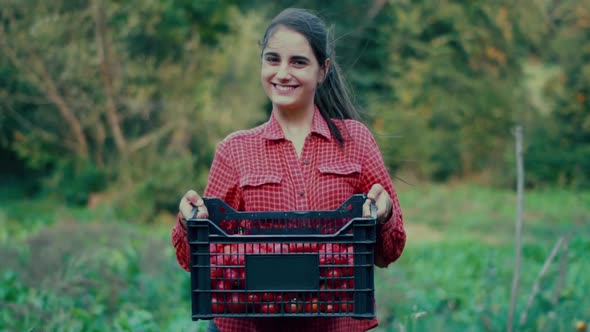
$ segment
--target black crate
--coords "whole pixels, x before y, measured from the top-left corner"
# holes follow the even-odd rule
[[[358,194],[352,196],[336,210],[322,211],[260,212],[238,212],[218,198],[204,198],[209,214],[209,219],[189,219],[187,223],[187,234],[190,247],[192,312],[192,320],[226,317],[349,317],[364,319],[375,318],[374,285],[374,249],[376,238],[376,218],[362,218],[362,208],[367,196]]]

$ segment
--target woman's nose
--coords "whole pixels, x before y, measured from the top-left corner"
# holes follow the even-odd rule
[[[285,80],[289,78],[290,73],[289,71],[288,64],[281,64],[278,69],[276,75],[277,79],[281,80]]]

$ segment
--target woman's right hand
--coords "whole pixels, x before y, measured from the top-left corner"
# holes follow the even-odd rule
[[[182,198],[179,204],[179,211],[181,215],[181,221],[182,225],[186,230],[187,224],[187,219],[191,217],[193,212],[193,208],[196,207],[198,208],[198,212],[196,216],[197,219],[205,219],[209,217],[208,212],[203,200],[194,190],[189,190]]]

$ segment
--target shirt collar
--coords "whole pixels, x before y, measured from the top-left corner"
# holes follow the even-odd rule
[[[314,106],[314,112],[311,129],[311,133],[316,134],[322,136],[327,139],[331,139],[331,134],[328,126],[326,122],[322,116],[317,106]],[[263,130],[262,135],[265,138],[271,140],[276,140],[285,139],[283,131],[275,117],[275,113],[273,111],[269,120]]]

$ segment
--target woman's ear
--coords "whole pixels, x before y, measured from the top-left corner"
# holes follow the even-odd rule
[[[330,60],[331,59],[327,58],[324,63],[324,65],[321,69],[319,73],[318,84],[321,84],[326,78],[329,72],[330,66]]]

